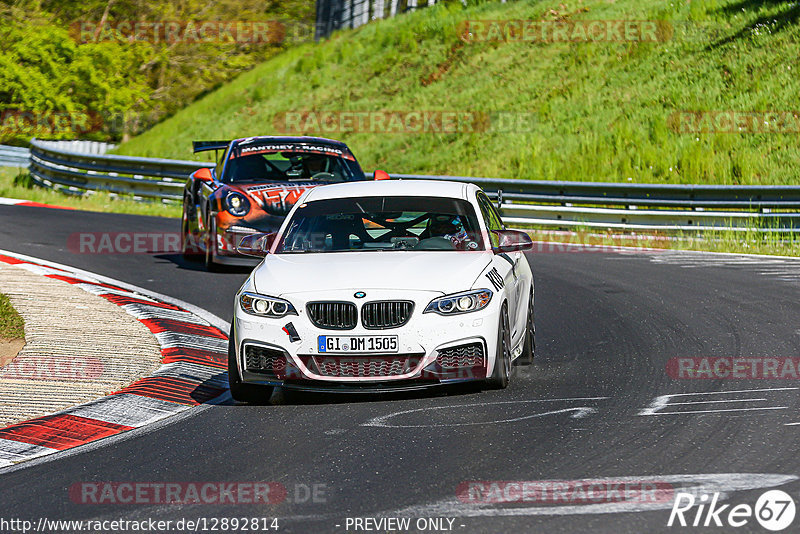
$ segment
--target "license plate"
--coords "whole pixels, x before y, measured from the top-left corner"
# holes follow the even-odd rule
[[[398,336],[393,335],[391,336],[318,336],[318,353],[394,353],[398,352]]]

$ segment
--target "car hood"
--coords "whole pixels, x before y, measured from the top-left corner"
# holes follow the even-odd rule
[[[285,216],[306,190],[325,184],[308,182],[268,182],[266,183],[227,184],[228,189],[240,192],[249,198],[250,202],[261,209],[252,211],[249,217],[244,218],[256,217],[261,213],[265,212],[270,215]]]
[[[403,251],[371,251],[362,252],[309,253],[268,255],[254,271],[252,280],[258,293],[279,296],[293,293],[347,289],[359,290],[374,289],[399,289],[433,291],[447,294],[470,289],[478,276],[491,262],[491,252],[428,251],[423,252]]]

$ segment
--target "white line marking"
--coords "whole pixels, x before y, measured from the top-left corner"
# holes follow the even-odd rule
[[[66,410],[62,413],[133,427],[140,427],[176,414],[192,407],[157,399],[129,394],[120,394],[102,398],[95,401]]]
[[[50,275],[61,275],[59,276],[71,275],[72,273],[63,270],[51,268],[49,267],[27,263],[21,263],[16,265],[18,267],[28,271],[34,274],[37,274],[45,276]],[[75,278],[82,279],[86,278],[79,276],[72,276]]]
[[[778,388],[765,388],[751,389],[737,390],[723,391],[701,392],[683,393],[668,395],[671,396],[688,396],[711,395],[719,394],[742,393],[772,391],[799,390],[800,387],[782,387]]]
[[[756,401],[765,399],[722,399],[711,401],[698,401],[678,403],[670,403],[671,398],[683,397],[721,395],[741,393],[746,393],[774,391],[783,391],[796,390],[800,389],[796,387],[784,387],[782,388],[767,388],[725,391],[701,392],[685,393],[662,395],[655,398],[649,406],[641,410],[637,415],[642,416],[665,415],[739,411],[783,409],[787,407],[771,407],[730,409],[708,410],[704,411],[692,410],[684,412],[665,412],[659,411],[673,405],[685,405],[715,403]]]
[[[156,306],[151,306],[137,303],[135,304],[126,304],[121,307],[128,313],[139,320],[154,319],[169,319],[193,324],[210,325],[207,321],[195,315],[190,312],[166,309]]]
[[[609,397],[591,397],[587,398],[543,399],[492,402],[488,403],[475,403],[460,405],[437,406],[399,411],[384,416],[374,417],[360,426],[395,428],[413,428],[446,427],[480,425],[515,422],[523,420],[562,413],[573,412],[572,418],[581,418],[596,412],[596,409],[588,407],[575,407],[540,413],[510,419],[479,422],[417,425],[399,425],[387,423],[389,419],[402,415],[425,411],[466,408],[471,407],[483,407],[492,405],[534,403],[545,402],[568,401],[604,400]]]
[[[729,399],[706,401],[678,402],[670,403],[669,402],[669,406],[680,405],[686,405],[709,404],[725,402],[749,402],[766,401],[769,399],[761,398],[757,398],[755,399]]]
[[[176,362],[164,365],[155,371],[151,376],[156,377],[171,377],[205,384],[211,386],[221,387],[227,389],[228,386],[227,371],[218,368],[187,362]]]
[[[654,414],[648,414],[651,415],[686,415],[708,413],[733,412],[768,410],[777,410],[788,409],[788,406],[777,406],[775,407],[744,408],[730,409],[704,410],[693,410],[682,412],[661,412]]]
[[[153,334],[156,338],[163,348],[173,348],[177,347],[194,348],[203,350],[207,350],[224,354],[228,354],[228,341],[225,339],[194,334],[186,334],[166,331]]]
[[[108,294],[125,296],[156,303],[157,301],[149,297],[123,289],[114,289],[91,283],[80,283],[75,285],[86,291],[95,295],[104,295]]]
[[[16,199],[4,197],[0,197],[0,205],[14,205],[22,203],[31,202],[27,200]]]
[[[56,449],[0,438],[0,459],[13,462],[29,458],[36,457],[53,453],[58,451]]]

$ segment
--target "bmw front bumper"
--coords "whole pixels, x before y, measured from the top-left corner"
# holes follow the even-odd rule
[[[320,293],[296,293],[289,295],[274,295],[292,302],[297,314],[277,319],[252,315],[244,311],[236,298],[233,339],[239,373],[244,383],[320,391],[355,391],[376,392],[420,389],[438,385],[484,380],[493,367],[496,348],[500,303],[493,301],[483,310],[450,316],[422,312],[432,299],[442,296],[440,292],[422,291],[373,290],[362,301],[354,298],[352,291],[328,291]],[[407,322],[396,328],[366,328],[362,315],[366,302],[413,301],[413,309]],[[397,352],[327,353],[320,350],[320,336],[335,336],[346,340],[364,336],[397,337]],[[358,309],[358,323],[349,329],[332,329],[319,327],[310,315],[308,305],[312,302],[350,302]]]

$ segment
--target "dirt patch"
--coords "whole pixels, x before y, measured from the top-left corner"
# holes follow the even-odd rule
[[[4,339],[0,339],[0,368],[7,366],[17,355],[25,345],[25,339],[16,339],[10,340]]]

